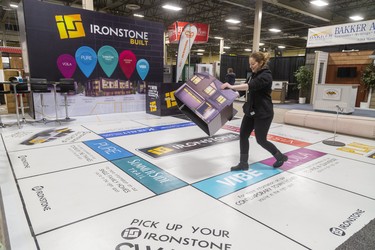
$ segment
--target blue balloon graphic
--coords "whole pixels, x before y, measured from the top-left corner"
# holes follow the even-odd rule
[[[119,57],[118,53],[113,47],[105,45],[106,46],[101,47],[98,52],[98,60],[100,65],[107,76],[110,77],[113,73],[115,69],[117,66]]]
[[[136,65],[137,72],[143,81],[146,77],[149,71],[149,65],[148,61],[144,59],[139,59]]]
[[[79,67],[83,73],[87,78],[91,75],[96,66],[97,62],[97,56],[94,50],[91,48],[87,46],[83,46],[76,50],[75,57],[76,61]]]

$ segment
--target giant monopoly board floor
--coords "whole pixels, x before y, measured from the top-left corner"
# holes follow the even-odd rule
[[[375,141],[340,135],[335,139],[346,144],[343,148],[326,145],[321,142],[332,137],[332,133],[273,123],[269,133],[269,139],[290,158],[280,169],[272,169],[273,157],[257,144],[254,135],[250,139],[250,167],[249,171],[233,172],[228,171],[231,166],[238,163],[239,149],[238,133],[241,119],[235,119],[229,122],[213,136],[209,137],[191,121],[175,117],[159,117],[140,112],[78,118],[74,121],[60,125],[54,123],[31,125],[3,130],[1,148],[1,188],[4,214],[11,249],[20,250],[40,249],[45,250],[97,250],[184,250],[315,249],[334,249],[375,218]]]

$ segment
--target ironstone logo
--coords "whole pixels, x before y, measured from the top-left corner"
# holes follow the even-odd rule
[[[334,234],[338,236],[345,236],[346,233],[344,232],[345,231],[339,228],[333,227],[329,229],[331,230],[329,231],[333,234]]]
[[[80,14],[73,14],[69,15],[56,15],[55,18],[58,30],[60,35],[60,39],[67,39],[85,37],[85,32]]]
[[[221,134],[210,137],[204,137],[198,138],[182,141],[161,145],[145,148],[137,149],[140,151],[154,158],[157,158],[173,154],[190,151],[219,144],[234,141],[239,139],[239,135],[234,133],[227,133],[225,134]]]
[[[127,240],[132,240],[138,238],[142,233],[142,232],[139,228],[133,227],[129,227],[131,228],[126,228],[121,234],[122,238],[126,239]]]
[[[358,209],[353,213],[344,221],[337,227],[334,227],[330,228],[330,232],[338,236],[343,236],[346,234],[345,231],[346,230],[353,225],[353,223],[357,221],[365,211],[360,209]]]

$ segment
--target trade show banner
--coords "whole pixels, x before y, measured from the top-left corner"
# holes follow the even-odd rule
[[[187,59],[194,41],[197,35],[197,28],[195,25],[191,24],[186,24],[182,32],[179,43],[177,59],[177,66],[176,81],[177,83],[182,73],[183,68]]]
[[[169,42],[172,43],[178,43],[180,39],[181,34],[184,28],[188,23],[189,22],[183,22],[177,21],[168,27],[168,32]],[[206,43],[208,41],[209,33],[209,28],[210,28],[209,24],[199,23],[192,23],[196,28],[197,26],[197,35],[194,41],[194,44],[202,43]]]
[[[133,95],[135,99],[139,99],[139,93],[144,98],[146,83],[151,82],[162,82],[163,76],[163,40],[164,28],[163,24],[154,22],[117,16],[76,8],[47,3],[35,0],[23,1],[23,10],[17,11],[24,25],[26,41],[21,41],[26,45],[30,78],[45,78],[50,81],[57,81],[62,78],[73,78],[77,83],[78,87],[76,93],[88,97],[104,97],[99,102],[106,102],[106,96],[116,96]],[[96,107],[97,101],[93,101],[95,104],[86,110],[91,110]]]
[[[307,48],[314,47],[330,46],[346,44],[372,43],[375,41],[375,19],[366,21],[336,25],[314,28],[309,29],[308,34]]]

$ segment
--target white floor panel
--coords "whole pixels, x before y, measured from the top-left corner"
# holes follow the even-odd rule
[[[97,249],[177,249],[181,250],[202,249],[250,249],[288,249],[307,249],[300,245],[238,212],[190,187],[160,196],[100,215],[36,237],[41,249],[53,249],[57,250],[76,249],[86,250]]]
[[[76,126],[67,125],[65,126],[61,126],[54,128],[37,128],[25,130],[20,130],[3,134],[3,139],[5,143],[7,151],[10,152],[20,150],[32,149],[51,146],[55,145],[66,144],[75,142],[79,142],[89,140],[100,139],[101,137],[81,126],[76,125]]]
[[[352,193],[348,192],[301,177],[285,172],[283,172],[268,179],[220,199],[229,205],[255,219],[262,222],[281,233],[295,240],[312,249],[334,249],[341,244],[375,217],[375,200],[371,199],[367,199]],[[351,216],[356,218],[348,225],[344,223]],[[338,230],[343,234],[341,237],[335,234]]]
[[[141,200],[154,195],[154,194],[115,166],[111,162],[106,162],[85,167],[19,180],[19,184],[30,220],[35,234],[39,234],[110,210]]]
[[[276,127],[272,127],[269,132],[269,135],[277,136],[291,140],[291,144],[299,146],[307,146],[310,144],[316,143],[327,139],[331,137],[332,137],[332,133],[329,133],[321,131],[317,131],[305,128],[304,128],[293,126],[282,124],[284,125],[281,125]],[[305,144],[302,143],[304,142]]]
[[[72,144],[49,147],[34,149],[11,152],[9,154],[10,159],[17,179],[63,170],[98,163],[107,161],[106,159],[91,150],[89,147],[82,143],[72,143]]]
[[[328,154],[290,170],[288,170],[299,175],[319,181],[340,188],[362,195],[373,198],[375,201],[375,181],[374,183],[375,169],[374,164],[364,163],[357,164],[359,163],[357,161]],[[362,180],[359,182],[356,180]]]
[[[329,153],[333,155],[341,156],[347,158],[369,163],[371,164],[375,164],[375,141],[367,139],[341,135],[339,135],[334,139],[339,142],[345,143],[345,146],[339,147],[327,145],[321,142],[307,147],[310,149],[318,150]],[[328,139],[333,141],[333,138]]]
[[[355,137],[338,135],[336,140],[346,143],[345,147],[331,147],[321,142],[332,137],[331,133],[280,124],[272,124],[267,138],[290,158],[278,169],[271,167],[275,160],[270,153],[258,145],[254,136],[250,136],[249,171],[230,172],[230,167],[239,163],[239,129],[242,119],[235,119],[225,124],[215,135],[210,137],[191,121],[174,117],[161,117],[140,112],[121,114],[99,115],[74,119],[70,123],[26,124],[20,129],[14,127],[2,129],[0,149],[0,169],[1,191],[10,244],[12,249],[21,250],[98,249],[173,250],[210,249],[214,250],[281,249],[334,249],[375,218],[375,145],[374,141]]]
[[[90,124],[83,126],[86,128],[98,134],[117,132],[126,130],[137,129],[147,127],[147,126],[141,124],[135,121],[127,120],[126,121],[122,121],[112,122],[101,124]]]

